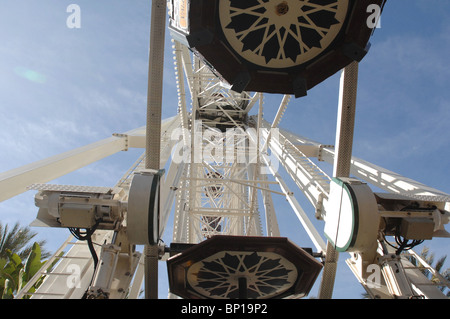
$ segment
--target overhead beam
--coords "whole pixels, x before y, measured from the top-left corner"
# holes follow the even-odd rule
[[[442,191],[419,182],[357,157],[352,156],[350,163],[350,174],[372,185],[391,193],[407,196],[420,200],[446,202],[450,202],[450,195]],[[318,157],[319,161],[323,161],[332,164],[334,163],[335,151],[333,146],[323,144],[300,135],[284,131],[280,128],[280,134],[285,137],[294,144],[302,152],[309,157]],[[265,128],[269,127],[269,123],[265,122]]]
[[[126,136],[114,136],[94,143],[41,160],[0,174],[0,202],[20,194],[26,191],[29,185],[37,183],[46,183],[59,177],[74,171],[116,153],[127,149],[127,141]]]
[[[0,174],[0,202],[7,200],[28,190],[27,187],[33,184],[37,184],[46,183],[100,160],[119,152],[128,150],[128,148],[145,148],[145,126],[122,133],[113,134],[113,136],[69,151],[56,155],[1,173]],[[163,120],[161,125],[163,133],[169,132],[179,125],[179,115]],[[160,161],[165,163],[165,157]]]
[[[352,157],[351,162],[351,169],[350,171],[352,175],[390,193],[397,194],[414,198],[418,200],[436,201],[443,202],[450,202],[450,195],[444,192],[428,186],[424,184],[396,173],[374,164],[356,157]],[[328,148],[324,148],[322,152],[322,159],[327,162],[332,163],[334,159],[335,150]]]

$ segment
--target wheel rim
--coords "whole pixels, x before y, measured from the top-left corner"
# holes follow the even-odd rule
[[[226,39],[237,54],[246,60],[257,65],[269,68],[288,68],[298,66],[315,58],[325,51],[338,35],[345,21],[348,8],[347,0],[264,0],[219,0],[219,16],[222,30]]]

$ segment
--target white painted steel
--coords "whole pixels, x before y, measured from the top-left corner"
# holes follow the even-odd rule
[[[356,61],[345,67],[341,75],[338,113],[337,117],[336,138],[336,148],[333,169],[333,177],[349,177],[352,152],[354,125],[356,104],[356,100],[358,73],[358,63]],[[319,294],[319,298],[324,299],[328,299],[332,298],[339,254],[329,241],[327,246],[325,262]]]
[[[317,230],[295,197],[290,189],[279,174],[273,170],[273,169],[269,164],[266,157],[264,156],[264,160],[267,166],[268,166],[274,177],[280,185],[280,187],[286,196],[286,198],[293,209],[293,210],[302,224],[306,232],[309,236],[318,252],[322,252],[325,251],[326,244]]]
[[[160,237],[162,236],[174,201],[173,243],[197,243],[216,234],[281,236],[271,193],[285,197],[317,251],[326,255],[319,298],[331,298],[339,255],[331,244],[327,244],[309,217],[323,218],[327,212],[326,204],[330,190],[330,178],[311,158],[334,164],[334,176],[343,177],[351,174],[389,192],[417,199],[440,201],[444,210],[450,208],[450,196],[444,193],[370,163],[351,156],[352,130],[356,93],[357,64],[350,65],[345,71],[351,80],[342,80],[336,142],[336,151],[330,146],[281,130],[275,132],[270,129],[278,128],[290,97],[284,95],[272,124],[263,119],[263,94],[238,93],[231,91],[196,57],[191,55],[186,47],[175,41],[174,48],[179,94],[179,115],[161,122],[160,103],[162,73],[149,76],[148,121],[146,126],[92,144],[0,175],[0,201],[26,190],[30,184],[46,182],[112,154],[132,147],[145,148],[145,152],[116,184],[123,190],[121,200],[126,200],[134,172],[153,166],[160,168],[169,160],[172,147],[177,141],[171,135],[178,129],[183,129],[181,144],[187,149],[187,162],[171,162],[168,174],[162,182],[161,202],[162,206]],[[393,258],[391,252],[381,250],[378,265],[382,271],[379,288],[370,287],[367,276],[353,253],[347,262],[357,279],[373,297],[391,298],[398,294],[403,297],[423,295],[430,298],[439,298],[439,294],[434,286],[403,258]],[[80,298],[89,286],[93,272],[92,261],[86,246],[76,242],[32,297]],[[126,243],[122,255],[135,263],[135,269],[129,277],[118,276],[120,283],[112,293],[122,299],[119,289],[128,284],[131,298],[137,298],[144,277],[147,277],[146,296],[155,299],[157,290],[156,268],[161,251],[157,245],[148,247],[139,262],[131,257],[130,247]],[[303,210],[294,194],[276,169],[283,168],[314,207],[315,212],[309,214]],[[67,287],[67,277],[71,274],[67,266],[75,263],[81,270],[81,285],[75,289]],[[208,133],[220,131],[220,125],[235,129],[233,138],[241,138],[242,144],[231,144],[230,135],[223,134],[221,138],[211,139]],[[98,231],[94,240],[113,244],[117,239],[112,232]],[[211,151],[207,157],[200,149],[230,151],[232,161],[221,160]],[[152,6],[158,6],[157,17],[162,18],[165,12],[165,1],[153,1]],[[261,193],[265,214],[265,233],[263,232],[258,197]],[[118,258],[115,272],[122,272],[130,267],[130,263],[122,263],[124,259]],[[257,117],[247,118],[249,112],[259,102]],[[191,94],[192,110],[187,109],[186,90]],[[396,215],[396,211],[388,211],[384,216]],[[161,50],[151,50],[152,54],[160,54]],[[255,160],[238,162],[245,157]],[[152,55],[150,61],[161,59]],[[160,29],[157,36],[163,42]],[[148,72],[163,72],[156,68]],[[40,185],[42,189],[54,187]],[[395,272],[395,267],[400,267],[400,272]],[[158,20],[152,17],[152,25]],[[66,241],[64,247],[73,244]],[[274,167],[276,160],[281,165]],[[440,227],[448,221],[443,220]]]
[[[39,183],[46,183],[106,157],[126,149],[126,139],[122,137],[111,137],[106,139],[54,156],[0,174],[0,201],[3,201],[26,191],[29,185]]]

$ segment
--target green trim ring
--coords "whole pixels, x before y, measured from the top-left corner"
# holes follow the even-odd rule
[[[380,222],[380,216],[376,199],[371,189],[366,183],[354,178],[341,177],[332,179],[328,200],[323,204],[326,212],[325,217],[325,226],[324,233],[330,244],[334,245],[334,249],[340,252],[357,252],[362,253],[369,259],[373,257],[376,252],[377,246],[377,239]]]
[[[148,217],[148,240],[149,244],[153,245],[158,243],[159,239],[160,214],[160,187],[161,177],[164,175],[165,171],[164,169],[160,169],[154,176],[151,187],[150,192],[149,204]]]
[[[338,230],[336,231],[336,235],[334,239],[331,238],[325,233],[326,238],[329,240],[337,251],[342,252],[348,251],[348,249],[352,247],[356,242],[359,226],[359,208],[357,200],[356,195],[350,184],[337,177],[333,177],[332,180],[334,182],[342,188],[340,189],[344,189],[351,199],[352,215],[351,213],[352,218],[351,220],[352,224],[351,229],[351,234],[348,239],[344,245],[337,246],[337,239],[339,232],[339,224],[341,220],[341,208],[339,211],[338,226],[337,224]],[[341,199],[342,201],[342,194]]]
[[[159,205],[159,200],[160,194],[159,189],[160,175],[155,173],[152,183],[150,191],[149,203],[148,212],[148,242],[152,245],[158,243],[159,225],[159,207],[156,206]]]
[[[126,217],[127,221],[127,231],[130,242],[134,244],[143,245],[153,245],[159,243],[160,219],[160,186],[161,178],[165,171],[163,170],[156,170],[146,169],[135,173],[130,186],[128,200],[128,205]]]

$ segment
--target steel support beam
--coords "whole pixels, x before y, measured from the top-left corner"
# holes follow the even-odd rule
[[[446,193],[409,178],[396,173],[379,166],[356,157],[352,157],[350,171],[352,175],[390,193],[397,194],[414,198],[418,200],[438,201],[445,202],[450,202],[450,195]],[[324,148],[322,152],[322,159],[327,162],[332,163],[334,159],[335,150],[328,148]]]
[[[111,155],[127,149],[127,142],[125,137],[114,136],[109,138],[69,151],[5,172],[0,174],[0,201],[3,201],[27,191],[27,187],[32,184],[46,183]]]
[[[153,0],[151,10],[151,22],[150,39],[149,62],[147,104],[146,144],[146,157],[145,168],[160,170],[161,117],[163,82],[164,54],[164,44],[165,36],[167,4],[165,0]],[[155,245],[149,245],[145,247],[145,295],[146,299],[158,299],[158,261],[159,249],[157,244]]]
[[[265,155],[263,155],[263,159],[268,168],[275,179],[279,184],[281,189],[286,196],[287,201],[288,201],[305,230],[306,231],[318,252],[321,252],[325,250],[326,244],[298,202],[292,192],[288,186],[284,181],[280,174],[277,173],[270,165]]]
[[[341,76],[339,103],[336,134],[336,150],[334,160],[333,173],[333,177],[348,177],[350,173],[353,139],[356,103],[358,72],[358,62],[353,62],[345,68]],[[331,299],[334,287],[337,265],[339,254],[328,241],[327,246],[324,269],[319,294],[319,299]]]

